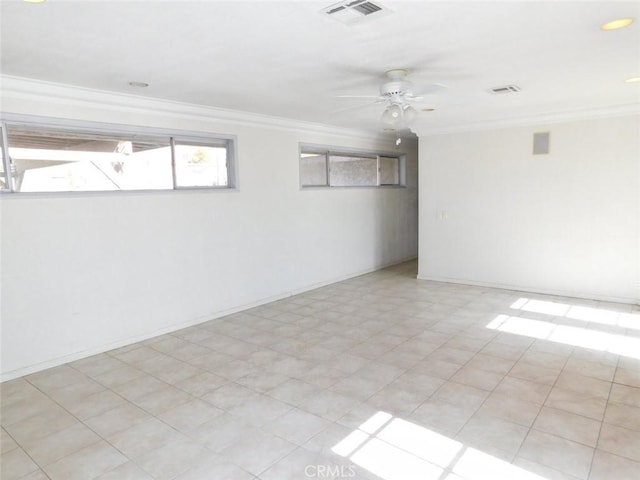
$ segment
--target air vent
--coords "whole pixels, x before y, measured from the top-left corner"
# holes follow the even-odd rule
[[[347,0],[332,5],[322,10],[323,13],[343,23],[351,24],[362,20],[373,15],[377,18],[390,11],[378,3],[375,3],[369,0]]]
[[[503,94],[520,92],[521,91],[520,87],[519,87],[515,85],[506,85],[508,86],[503,86],[491,88],[488,93],[495,94]]]

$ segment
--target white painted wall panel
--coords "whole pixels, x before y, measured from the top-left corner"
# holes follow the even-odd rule
[[[505,128],[483,131],[425,136],[420,137],[420,237],[419,274],[421,278],[490,285],[591,298],[618,300],[632,303],[640,301],[640,123],[638,115],[526,127]],[[533,132],[550,131],[550,155],[532,155]]]

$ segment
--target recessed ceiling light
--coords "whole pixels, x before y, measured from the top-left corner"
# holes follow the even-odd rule
[[[620,18],[622,19],[617,19],[606,23],[601,26],[601,30],[614,30],[626,27],[630,25],[634,22],[634,18]]]
[[[628,83],[633,83],[640,82],[640,76],[637,76],[635,77],[628,78],[624,81]]]
[[[43,3],[47,0],[23,0],[24,2],[31,3]]]
[[[137,88],[145,88],[149,86],[149,84],[144,82],[133,81],[129,81],[129,86]]]

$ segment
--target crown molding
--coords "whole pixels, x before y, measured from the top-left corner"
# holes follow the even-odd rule
[[[7,100],[16,100],[57,104],[82,108],[94,108],[136,114],[160,114],[183,119],[205,120],[225,125],[258,127],[307,133],[316,133],[378,141],[393,141],[392,137],[382,132],[354,129],[235,110],[193,104],[154,98],[87,88],[14,76],[0,75],[0,92],[3,106]],[[2,113],[15,113],[24,114],[29,112],[16,112],[6,111],[2,108]]]
[[[625,116],[640,115],[640,103],[634,103],[601,107],[543,113],[534,115],[501,118],[441,127],[430,127],[426,125],[417,125],[413,128],[420,137],[425,137],[446,134],[490,130],[502,128],[551,124]]]

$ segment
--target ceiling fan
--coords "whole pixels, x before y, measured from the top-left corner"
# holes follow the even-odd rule
[[[384,72],[388,80],[380,86],[380,94],[376,96],[366,95],[342,95],[338,98],[356,98],[375,99],[372,103],[355,107],[356,108],[373,104],[385,104],[387,105],[381,117],[382,122],[387,128],[398,129],[407,128],[416,118],[419,112],[410,104],[422,101],[424,96],[441,92],[447,89],[446,85],[438,84],[433,84],[422,86],[416,86],[406,78],[409,73],[407,69],[394,69]]]

